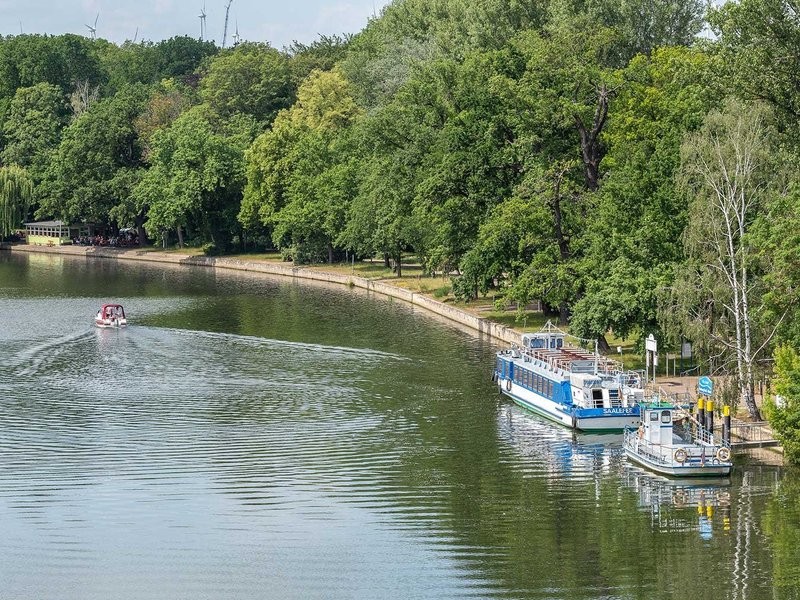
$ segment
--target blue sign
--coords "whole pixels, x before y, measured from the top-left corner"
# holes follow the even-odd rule
[[[698,393],[704,395],[711,396],[713,392],[713,382],[710,377],[703,376],[698,379]]]

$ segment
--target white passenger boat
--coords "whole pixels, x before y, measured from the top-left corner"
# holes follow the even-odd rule
[[[600,355],[566,343],[567,335],[548,322],[541,332],[522,335],[523,346],[509,349],[497,353],[494,377],[501,391],[521,406],[568,427],[584,431],[620,431],[627,427],[636,426],[640,421],[639,401],[644,397],[641,374],[623,370],[620,364]]]
[[[125,327],[127,324],[124,308],[119,304],[103,304],[95,316],[95,325],[102,328],[112,328]]]
[[[652,403],[642,403],[642,419],[638,427],[626,429],[622,444],[629,459],[653,471],[675,477],[727,476],[732,468],[732,453],[729,445],[706,430],[698,424],[691,421],[687,414],[682,420],[680,408],[670,403],[656,401]]]

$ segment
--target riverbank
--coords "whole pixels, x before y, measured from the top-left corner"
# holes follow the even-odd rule
[[[355,275],[327,271],[323,269],[264,260],[226,257],[211,257],[198,254],[180,254],[149,249],[84,246],[40,246],[17,244],[0,246],[0,248],[14,252],[57,254],[109,260],[120,260],[165,263],[261,273],[359,288],[404,301],[505,344],[520,343],[521,332],[512,328],[439,301],[425,294],[409,290],[386,282]]]

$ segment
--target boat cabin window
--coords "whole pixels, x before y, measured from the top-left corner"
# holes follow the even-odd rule
[[[550,348],[553,349],[558,349],[563,347],[563,338],[552,338],[550,341]]]
[[[667,410],[661,412],[661,423],[663,424],[667,424],[671,423],[672,419],[671,418],[671,412]]]
[[[658,413],[654,411],[650,413],[650,421],[658,422],[659,417]]]
[[[530,343],[530,347],[534,349],[540,349],[545,348],[545,340],[541,338],[533,338]]]

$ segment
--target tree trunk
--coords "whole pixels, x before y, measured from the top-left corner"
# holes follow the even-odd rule
[[[181,249],[184,247],[183,232],[182,226],[178,225],[177,228],[178,245]]]
[[[570,314],[568,304],[565,300],[559,306],[559,315],[558,324],[564,326],[568,324],[569,316]]]
[[[331,264],[333,263],[333,248],[331,243],[330,242],[327,244],[328,256],[328,263]]]
[[[390,269],[391,268],[390,257],[388,252],[384,252],[383,255],[384,261],[384,265],[386,269]]]
[[[396,268],[397,276],[398,278],[402,277],[402,263],[401,259],[402,255],[400,250],[397,251],[396,260]]]
[[[603,334],[597,338],[598,350],[602,353],[607,354],[611,351],[611,347]]]
[[[582,159],[584,164],[584,171],[586,187],[591,191],[597,190],[599,186],[599,166],[602,156],[600,137],[608,114],[610,100],[613,95],[613,91],[607,89],[606,84],[601,84],[596,88],[597,104],[590,129],[584,124],[579,115],[574,116],[575,121],[580,137]]]
[[[144,228],[145,214],[141,214],[136,217],[135,221],[135,225],[137,233],[138,242],[140,246],[144,246],[148,245],[148,241],[145,229]]]

